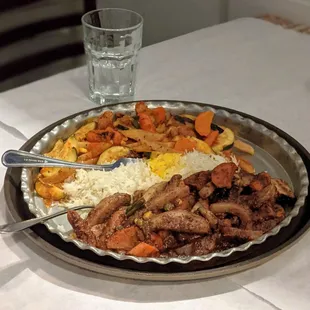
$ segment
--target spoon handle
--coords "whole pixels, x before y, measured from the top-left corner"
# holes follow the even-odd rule
[[[63,167],[81,169],[92,169],[101,170],[104,168],[99,165],[91,165],[66,161],[52,158],[41,155],[33,154],[25,151],[17,150],[7,150],[2,156],[2,164],[7,167],[21,167],[25,168],[42,167]],[[108,169],[111,165],[103,165]]]
[[[42,217],[36,218],[31,219],[19,222],[2,225],[0,225],[0,234],[17,232],[31,227],[35,225],[46,221],[53,218],[67,213],[69,209],[67,209],[48,215]],[[76,206],[78,207],[69,208],[75,210],[90,208],[94,208],[91,206]]]

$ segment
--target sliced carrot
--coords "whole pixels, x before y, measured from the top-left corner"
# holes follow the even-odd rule
[[[216,140],[219,134],[219,131],[215,130],[216,131],[211,131],[209,135],[206,137],[204,141],[210,146],[214,145],[213,144]]]
[[[131,249],[137,245],[139,241],[137,227],[131,226],[132,227],[125,228],[116,232],[108,239],[106,244],[108,249],[119,250],[123,250],[127,251]]]
[[[121,145],[123,144],[121,143],[125,140],[127,140],[120,132],[116,131],[114,131],[114,135],[112,141],[113,139],[113,144],[118,146]]]
[[[153,115],[157,124],[161,124],[165,122],[166,118],[166,112],[164,108],[162,107],[158,107],[154,109],[153,108],[152,113]]]
[[[140,113],[139,116],[139,122],[141,129],[147,131],[152,132],[156,132],[156,128],[152,120],[151,116],[145,113]]]
[[[211,131],[211,125],[214,115],[215,114],[211,111],[205,111],[207,112],[203,112],[198,115],[195,121],[195,128],[198,133],[202,136],[208,136]]]
[[[145,103],[146,102],[141,101],[137,103],[136,102],[135,108],[136,114],[139,115],[141,113],[145,113],[148,109],[148,108]]]
[[[86,140],[90,142],[105,142],[106,140],[106,136],[105,134],[106,130],[93,130],[89,132],[88,132],[86,136]]]
[[[174,145],[174,150],[181,153],[193,151],[196,147],[196,142],[189,139],[185,137],[180,137],[176,142],[175,147]]]
[[[97,143],[95,142],[93,143],[89,143],[87,148],[90,153],[91,151],[92,157],[92,158],[95,157],[99,156],[101,153],[113,145],[110,143],[105,142],[101,142]]]
[[[92,142],[97,142],[97,143],[101,142],[112,143],[115,145],[121,145],[122,141],[126,140],[124,136],[118,131],[110,127],[109,127],[104,130],[95,130],[88,132],[86,137],[87,141]]]
[[[147,257],[158,256],[159,252],[157,248],[144,242],[141,242],[133,248],[126,254],[139,257]]]
[[[154,245],[157,249],[161,251],[162,249],[163,251],[163,241],[161,237],[157,234],[155,233],[151,233],[150,238],[152,245]]]

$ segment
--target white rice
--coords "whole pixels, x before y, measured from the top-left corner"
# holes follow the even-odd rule
[[[76,176],[75,181],[64,184],[64,192],[68,195],[70,200],[67,206],[78,205],[91,205],[99,203],[104,198],[118,192],[132,194],[137,190],[147,189],[154,184],[163,180],[160,177],[152,173],[147,164],[143,161],[137,161],[139,162],[129,164],[125,166],[121,166],[109,172],[103,171],[88,171],[81,169],[76,171]]]
[[[110,172],[102,171],[89,171],[80,169],[76,171],[76,177],[74,181],[69,183],[64,183],[64,190],[68,197],[68,201],[63,205],[70,207],[80,205],[96,205],[104,198],[118,192],[132,194],[137,190],[143,190],[149,188],[154,184],[163,181],[160,177],[152,173],[146,161],[138,161],[138,162],[119,167]],[[224,157],[216,155],[209,155],[194,151],[181,157],[178,169],[172,169],[169,174],[168,179],[174,174],[178,173],[185,177],[197,172],[205,170],[211,170],[218,165],[227,161]]]
[[[184,156],[181,157],[180,163],[181,167],[183,167],[181,171],[179,173],[185,178],[193,174],[201,171],[212,170],[217,166],[222,163],[227,162],[226,158],[218,155],[214,155],[210,154],[211,155],[204,154],[197,151],[193,151],[193,152],[188,153]]]

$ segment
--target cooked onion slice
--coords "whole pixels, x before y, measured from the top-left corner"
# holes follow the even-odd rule
[[[210,210],[214,213],[229,213],[235,215],[239,217],[241,221],[241,228],[251,229],[252,225],[251,215],[250,210],[246,209],[245,207],[235,203],[229,202],[218,202],[220,203],[215,203],[210,205]]]

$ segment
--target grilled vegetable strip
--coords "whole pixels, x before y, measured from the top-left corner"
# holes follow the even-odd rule
[[[235,140],[234,143],[234,147],[243,152],[247,153],[251,155],[254,155],[254,148],[250,145],[240,140]]]
[[[60,139],[58,139],[53,148],[50,152],[44,154],[44,156],[55,158],[58,158],[58,154],[59,155],[61,150],[62,150],[64,145],[64,141]]]
[[[130,130],[120,131],[125,137],[126,137],[136,141],[140,141],[144,142],[145,140],[152,141],[163,141],[166,136],[165,134],[153,133],[144,130],[138,129],[128,129]]]
[[[126,211],[126,215],[129,216],[133,215],[135,212],[143,208],[144,207],[144,203],[146,203],[142,200],[139,200],[137,201],[131,205],[127,207]]]
[[[96,128],[96,124],[95,122],[91,122],[83,126],[76,131],[74,135],[78,142],[79,141],[83,141],[85,139],[88,132],[95,129]]]
[[[246,172],[252,174],[256,173],[255,172],[255,169],[251,163],[242,157],[238,156],[236,156],[237,161],[238,159],[239,167],[242,169]]]

